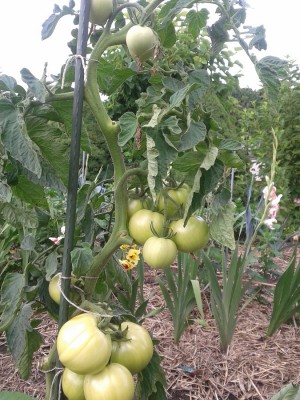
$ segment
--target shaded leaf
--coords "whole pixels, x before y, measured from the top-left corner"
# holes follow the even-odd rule
[[[25,283],[25,278],[23,274],[17,273],[9,273],[5,275],[5,277],[1,289],[1,293],[0,310],[1,314],[0,327],[0,331],[4,331],[10,326],[19,310],[19,308],[22,302],[22,297],[24,289]]]
[[[235,249],[235,240],[233,227],[234,221],[235,204],[232,202],[228,202],[226,206],[216,215],[212,219],[210,225],[210,234],[213,239],[219,243],[231,249]]]
[[[92,250],[89,246],[88,242],[87,245],[82,248],[76,248],[71,251],[72,270],[74,274],[76,277],[80,277],[86,274],[86,273],[90,268],[93,261],[93,254]]]
[[[200,30],[206,26],[209,14],[208,10],[204,8],[199,11],[194,10],[190,10],[187,14],[186,17],[186,21],[188,24],[188,33],[192,35],[195,39],[199,36]]]
[[[0,400],[34,400],[34,398],[19,392],[15,392],[1,391],[0,394]]]
[[[38,350],[42,342],[42,337],[40,333],[33,329],[31,320],[33,312],[29,304],[25,304],[20,311],[18,315],[10,326],[6,331],[6,337],[9,349],[22,379],[27,379],[29,376],[31,371],[32,359],[33,353]]]
[[[42,82],[33,75],[27,68],[24,68],[20,70],[22,80],[28,85],[29,91],[32,96],[41,102],[44,103],[46,99],[46,97],[48,93],[43,82]]]
[[[176,34],[175,28],[172,22],[170,21],[164,25],[157,30],[157,32],[159,36],[161,46],[165,48],[169,48],[173,46],[176,42],[177,39]]]
[[[131,112],[127,112],[121,116],[119,121],[120,125],[120,131],[118,139],[118,143],[120,146],[124,146],[127,142],[135,136],[137,131],[138,125],[138,121],[135,114]]]

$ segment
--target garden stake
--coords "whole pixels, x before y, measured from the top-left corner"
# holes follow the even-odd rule
[[[85,58],[86,54],[88,35],[88,30],[90,7],[90,0],[81,0],[79,20],[79,25],[77,47],[77,56],[75,62],[75,80],[72,123],[72,132],[70,154],[68,188],[67,198],[66,219],[66,227],[63,258],[62,273],[62,280],[61,284],[62,292],[68,296],[70,286],[71,266],[71,252],[73,248],[73,241],[76,217],[76,207],[78,183],[78,176],[80,152],[80,142],[82,122],[83,99],[84,89],[84,69],[82,63],[82,58]],[[68,318],[68,303],[64,296],[61,297],[58,326],[59,330]],[[60,399],[60,389],[57,380],[53,389],[53,399]],[[62,366],[57,358],[57,368]]]

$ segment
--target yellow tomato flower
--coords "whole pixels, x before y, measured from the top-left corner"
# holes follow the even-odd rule
[[[138,264],[136,263],[138,262],[140,258],[139,259],[140,250],[132,249],[130,249],[127,254],[126,259],[132,263]]]
[[[121,250],[127,250],[130,246],[126,244],[122,244],[120,247]]]
[[[125,270],[131,270],[135,265],[135,264],[130,262],[127,260],[119,260],[120,263],[124,269]]]

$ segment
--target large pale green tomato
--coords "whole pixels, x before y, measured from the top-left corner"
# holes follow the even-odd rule
[[[115,363],[111,363],[99,373],[94,375],[86,375],[84,382],[84,392],[86,400],[133,400],[134,394],[134,381],[132,375],[127,368],[120,364]]]
[[[148,239],[145,243],[142,251],[144,262],[148,264],[151,268],[156,269],[163,269],[170,266],[175,260],[177,255],[177,248],[175,244],[171,239],[161,238],[153,236]]]
[[[133,374],[137,373],[144,369],[151,360],[153,353],[153,342],[147,330],[140,325],[129,321],[121,323],[121,331],[128,329],[126,335],[126,340],[112,342],[112,349],[111,362],[122,364]]]
[[[62,375],[62,381],[61,379],[62,389],[63,391],[68,400],[85,400],[83,387],[84,381],[85,376],[77,374],[66,368],[65,368]]]
[[[111,0],[91,0],[90,11],[90,21],[91,23],[103,26],[107,21],[113,10],[113,1]]]
[[[112,345],[110,336],[106,335],[97,328],[97,316],[88,313],[84,313],[72,318],[63,325],[58,334],[57,341],[57,350],[59,359],[64,366],[74,372],[81,375],[94,374],[102,370],[107,364],[110,358]]]
[[[168,218],[169,218],[175,215],[178,211],[179,209],[184,207],[187,201],[189,194],[191,190],[189,186],[185,184],[183,184],[180,188],[176,189],[171,189],[167,190],[167,195],[171,198],[170,200],[167,196],[165,202],[164,200],[164,196],[161,194],[159,194],[158,199],[158,210],[161,211],[165,209],[167,209],[167,213],[166,214]]]
[[[137,25],[133,25],[128,31],[126,35],[126,43],[130,54],[133,58],[137,58],[141,61],[144,61],[152,57],[153,57],[154,53],[158,40],[156,35],[150,27],[148,27]]]
[[[186,226],[184,228],[184,219],[179,219],[181,220],[171,222],[170,227],[174,234],[172,238],[177,247],[179,251],[186,252],[193,252],[203,248],[207,245],[209,238],[209,227],[205,220],[200,217],[191,216],[187,222]]]
[[[130,236],[139,244],[142,245],[146,242],[147,239],[153,236],[151,229],[151,221],[154,228],[157,233],[161,234],[163,226],[164,218],[160,213],[154,212],[150,210],[142,209],[144,210],[140,210],[133,214],[129,221],[128,227]]]

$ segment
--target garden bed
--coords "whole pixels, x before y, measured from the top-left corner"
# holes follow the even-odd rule
[[[203,302],[205,317],[209,327],[205,328],[195,322],[185,331],[178,345],[174,345],[172,321],[167,309],[144,323],[159,343],[156,347],[158,352],[163,358],[162,364],[166,374],[168,398],[174,400],[204,399],[211,400],[242,400],[246,399],[259,400],[268,400],[284,386],[290,383],[300,384],[300,330],[295,323],[285,324],[270,338],[265,335],[269,322],[273,304],[263,304],[254,300],[241,312],[232,344],[226,353],[220,352],[218,332],[209,308],[208,291],[203,295]],[[44,399],[44,375],[39,369],[39,363],[48,352],[56,337],[56,324],[46,317],[39,329],[44,337],[44,343],[39,352],[35,353],[32,375],[28,381],[22,381],[14,367],[10,356],[6,351],[5,337],[0,336],[0,367],[1,373],[0,390],[19,391],[30,395],[39,400]],[[153,293],[149,305],[150,310],[158,308],[164,304],[159,287],[155,282],[155,272],[151,272],[146,275],[145,295]],[[191,318],[200,318],[196,308]],[[278,260],[283,268],[287,264],[284,259]]]

